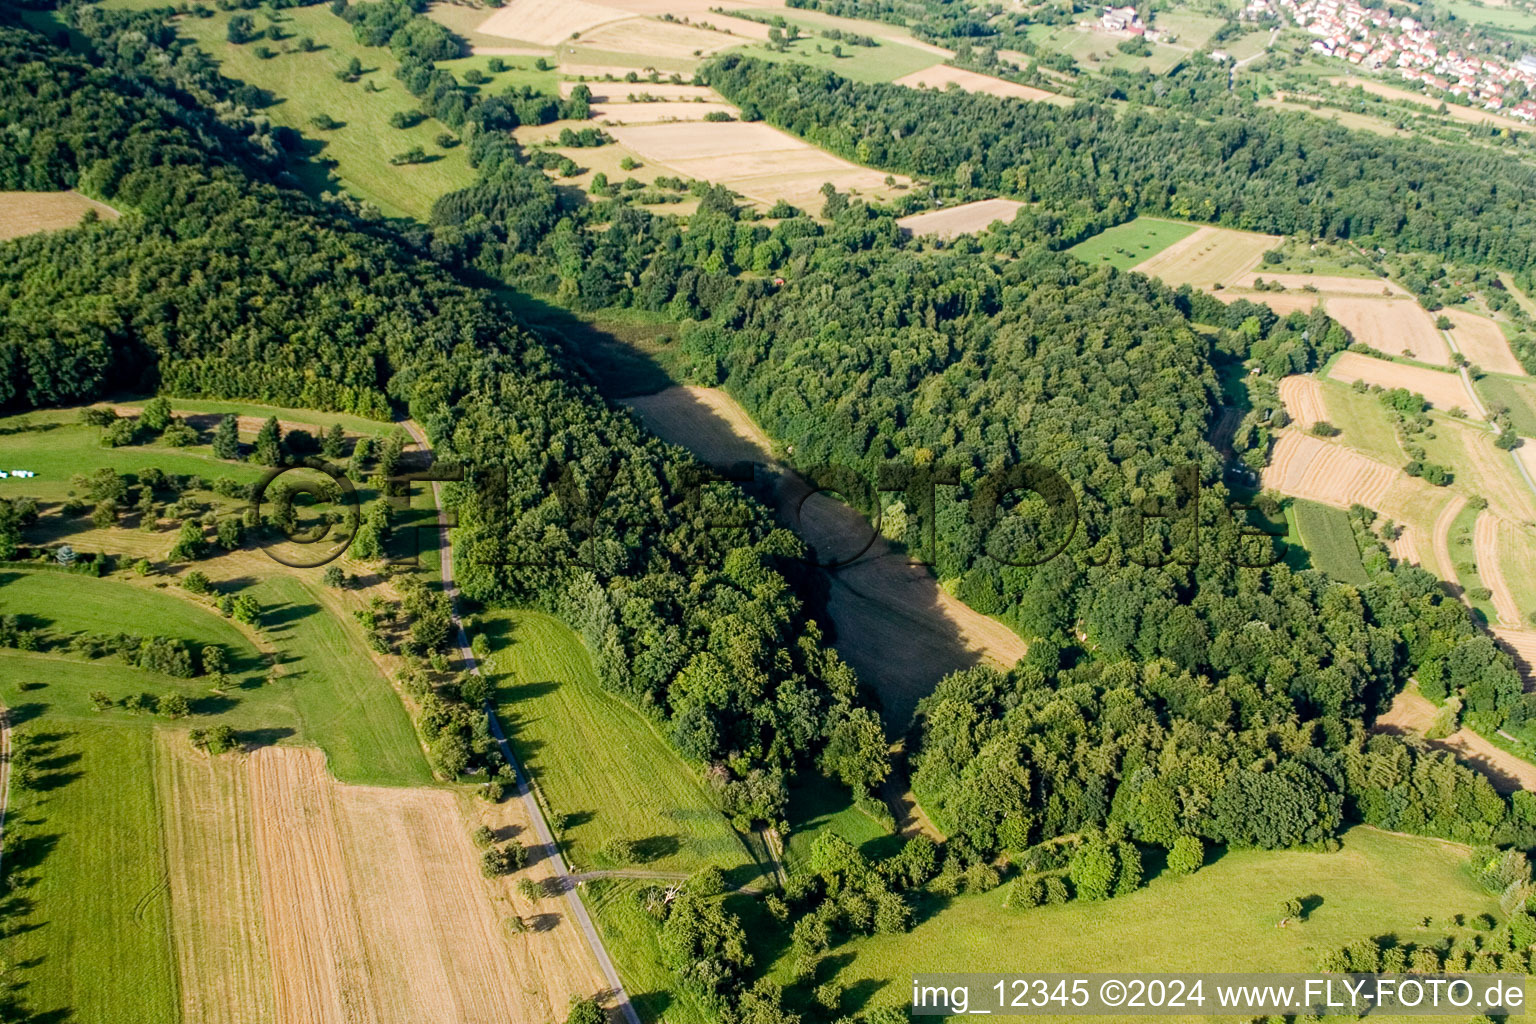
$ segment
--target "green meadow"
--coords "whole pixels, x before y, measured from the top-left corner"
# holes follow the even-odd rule
[[[495,611],[476,616],[473,629],[490,639],[493,653],[485,666],[511,743],[549,808],[568,819],[560,840],[575,869],[635,867],[647,870],[691,872],[710,865],[722,868],[733,882],[750,885],[763,871],[757,857],[721,813],[695,767],[682,760],[649,719],[601,686],[590,658],[578,636],[551,615],[525,611]],[[641,855],[638,865],[615,864],[603,854],[603,842],[616,837],[637,842]]]
[[[1121,270],[1127,270],[1141,263],[1194,232],[1200,225],[1148,217],[1139,217],[1112,227],[1068,249],[1074,256],[1092,265],[1106,264]]]

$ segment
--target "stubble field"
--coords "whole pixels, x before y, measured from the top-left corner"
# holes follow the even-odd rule
[[[1355,352],[1344,352],[1330,365],[1328,377],[1347,384],[1359,380],[1388,389],[1403,388],[1423,396],[1433,408],[1446,412],[1459,407],[1470,418],[1477,418],[1475,406],[1459,375],[1454,373],[1380,359]]]

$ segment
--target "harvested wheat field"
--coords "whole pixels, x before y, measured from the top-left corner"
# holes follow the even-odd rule
[[[1490,510],[1485,509],[1477,517],[1474,532],[1474,556],[1482,582],[1491,591],[1493,604],[1501,624],[1518,627],[1522,622],[1521,611],[1504,575],[1501,551],[1508,540],[1502,535],[1513,528]]]
[[[669,102],[637,102],[594,103],[590,107],[590,118],[604,125],[639,124],[652,124],[674,122],[703,121],[706,115],[712,113],[724,113],[735,117],[738,109],[727,103],[717,102],[673,101]]]
[[[1461,728],[1446,739],[1425,741],[1431,746],[1449,751],[1486,775],[1495,789],[1507,793],[1520,789],[1536,790],[1536,766],[1498,747],[1482,736],[1466,728]],[[1377,719],[1376,728],[1381,731],[1422,737],[1435,718],[1436,706],[1414,689],[1399,694],[1388,711]]]
[[[1456,474],[1456,484],[1473,495],[1485,498],[1494,512],[1513,522],[1523,523],[1536,520],[1536,498],[1525,484],[1509,455],[1494,446],[1494,434],[1465,423],[1451,421],[1436,424],[1437,440],[1448,442],[1449,453],[1440,453],[1439,461],[1450,466]]]
[[[1516,459],[1524,466],[1526,473],[1531,479],[1536,480],[1536,443],[1528,440],[1515,449],[1513,453]]]
[[[1401,562],[1423,566],[1420,544],[1421,539],[1419,527],[1399,523],[1398,536],[1387,544],[1391,556]]]
[[[580,42],[585,46],[644,57],[671,58],[685,58],[709,55],[729,47],[741,45],[740,38],[691,26],[645,18],[633,18],[620,22],[612,22],[582,33]]]
[[[0,191],[0,241],[46,231],[68,228],[78,225],[89,211],[95,211],[101,219],[114,220],[120,215],[113,208],[72,191],[48,192]]]
[[[268,948],[263,928],[261,889],[256,862],[253,812],[245,766],[235,758],[214,758],[194,749],[182,731],[156,731],[156,789],[163,816],[173,937],[179,974],[183,1019],[201,1024],[251,1024],[273,1020],[273,983]]]
[[[895,79],[894,84],[915,88],[925,87],[942,90],[954,85],[967,92],[987,94],[1000,97],[1065,105],[1071,105],[1073,99],[1049,91],[1012,82],[991,76],[943,64],[939,64]]]
[[[995,221],[1011,222],[1025,204],[1011,200],[996,198],[962,204],[952,208],[929,211],[897,219],[898,226],[912,235],[937,237],[947,239],[984,230]]]
[[[1397,468],[1383,464],[1337,444],[1327,442],[1296,430],[1288,430],[1283,433],[1276,445],[1270,462],[1261,476],[1263,486],[1290,495],[1344,508],[1356,503],[1391,514],[1384,506],[1391,491],[1402,475]]]
[[[854,165],[762,122],[731,122],[617,126],[610,132],[619,143],[641,154],[650,163],[666,166],[682,176],[720,183],[754,200],[770,204],[781,198],[797,206],[819,209],[821,184],[829,182],[841,191],[855,189],[868,194],[886,194],[885,174]]]
[[[633,18],[630,12],[581,0],[509,0],[506,4],[479,25],[478,31],[483,34],[533,43],[552,47],[568,40],[574,35],[584,33],[608,23]]]
[[[573,924],[548,913],[527,934],[513,935],[505,924],[512,911],[509,887],[480,876],[478,852],[469,837],[471,824],[454,794],[443,790],[341,786],[330,777],[318,750],[268,747],[251,754],[247,762],[264,917],[271,947],[276,1020],[297,1024],[501,1024],[506,1021],[546,1022],[563,1019],[571,995],[590,996],[604,990],[601,974]]]
[[[1359,278],[1291,273],[1266,273],[1255,271],[1241,276],[1235,284],[1239,287],[1252,288],[1260,278],[1267,283],[1276,283],[1289,290],[1300,290],[1310,287],[1324,295],[1387,297],[1405,297],[1410,295],[1406,290],[1386,279],[1378,278]]]
[[[1351,332],[1354,339],[1391,356],[1405,355],[1422,362],[1450,366],[1451,354],[1448,345],[1429,314],[1414,301],[1377,298],[1345,297],[1332,299],[1326,303],[1327,312]]]
[[[1135,270],[1160,279],[1172,286],[1187,284],[1207,290],[1218,284],[1229,286],[1257,265],[1264,251],[1277,246],[1282,240],[1277,236],[1207,226],[1203,226],[1191,234],[1137,265]]]
[[[1518,668],[1526,680],[1526,689],[1530,690],[1536,683],[1536,631],[1528,628],[1516,629],[1494,626],[1490,631],[1500,646],[1512,655]]]
[[[1401,388],[1420,394],[1436,409],[1446,412],[1459,407],[1471,418],[1477,418],[1476,407],[1459,374],[1389,361],[1355,352],[1345,352],[1338,356],[1329,369],[1328,378],[1350,384],[1357,379],[1386,389]]]
[[[947,673],[983,662],[1009,668],[1026,652],[1026,644],[1007,626],[973,610],[946,592],[925,566],[910,564],[906,555],[893,552],[859,512],[825,494],[811,494],[807,482],[772,457],[772,443],[740,405],[722,390],[694,387],[673,387],[657,394],[626,400],[652,431],[717,466],[745,460],[762,464],[773,479],[773,501],[779,517],[816,549],[820,560],[852,562],[832,572],[828,609],[837,630],[837,649],[862,677],[882,693],[887,727],[898,735],[906,730],[917,702]]]
[[[1497,323],[1485,317],[1459,310],[1444,310],[1453,323],[1452,339],[1471,364],[1484,370],[1497,373],[1525,376],[1526,371],[1513,354],[1507,339]]]
[[[578,85],[585,84],[590,91],[592,104],[615,104],[649,102],[638,97],[647,96],[659,102],[698,101],[724,103],[722,97],[708,86],[642,82],[590,82],[584,83],[566,80],[559,83],[561,97],[568,98]]]
[[[1283,378],[1279,384],[1279,395],[1287,412],[1300,428],[1309,429],[1317,422],[1327,420],[1328,414],[1320,383],[1315,377],[1294,375]]]
[[[1450,542],[1450,533],[1456,519],[1468,504],[1467,499],[1455,494],[1435,518],[1431,531],[1431,541],[1434,563],[1423,567],[1454,587],[1461,587],[1461,581],[1457,572]]]

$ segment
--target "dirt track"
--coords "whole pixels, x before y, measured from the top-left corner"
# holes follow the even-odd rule
[[[1507,793],[1519,789],[1536,790],[1536,766],[1498,747],[1482,736],[1463,727],[1446,739],[1425,741],[1431,746],[1449,751],[1487,776],[1495,789]],[[1398,695],[1389,711],[1377,720],[1376,729],[1421,737],[1433,720],[1436,709],[1432,702],[1418,693],[1406,691]]]
[[[342,786],[330,778],[320,752],[301,748],[262,748],[247,761],[264,919],[271,948],[276,1020],[293,1024],[502,1024],[507,1021],[545,1022],[562,1019],[571,995],[592,996],[605,989],[599,971],[577,933],[561,915],[514,906],[509,882],[483,880],[469,832],[472,826],[453,793],[443,790]],[[516,908],[533,925],[533,931],[514,936],[505,923]]]

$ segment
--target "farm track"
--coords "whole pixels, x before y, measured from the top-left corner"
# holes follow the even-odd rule
[[[609,988],[608,998],[626,1024],[641,1024],[640,1019],[583,902],[520,761],[516,759],[492,704],[487,700],[485,709],[492,733],[507,761],[515,770],[519,797],[523,803],[538,846],[536,853],[539,859],[547,862],[564,896],[572,917],[583,934],[587,944]],[[471,673],[479,675],[478,662],[471,650],[458,608],[458,589],[455,583],[448,518],[442,500],[440,483],[433,481],[432,486],[434,502],[438,510],[439,544],[443,590],[449,601],[453,626],[465,669]],[[430,442],[416,422],[407,420],[403,425],[423,450],[430,451]]]
[[[1430,747],[1446,750],[1484,774],[1496,790],[1506,794],[1521,789],[1536,791],[1536,765],[1500,748],[1481,735],[1466,728],[1462,728],[1443,740],[1424,740]],[[1380,731],[1422,737],[1432,722],[1437,708],[1430,700],[1415,692],[1403,692],[1397,696],[1388,712],[1377,719],[1374,727]]]

